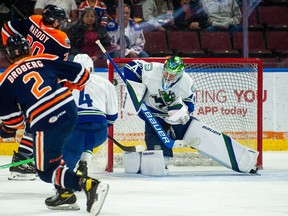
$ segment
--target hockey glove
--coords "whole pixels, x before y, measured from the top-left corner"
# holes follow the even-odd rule
[[[179,99],[171,104],[168,108],[168,117],[165,118],[165,122],[166,122],[171,125],[175,125],[180,124],[184,125],[188,122],[190,118],[188,110],[188,107],[183,103],[181,98],[179,98]]]
[[[13,138],[17,135],[16,134],[17,129],[15,129],[9,128],[2,123],[0,125],[0,137],[5,139],[8,138]]]

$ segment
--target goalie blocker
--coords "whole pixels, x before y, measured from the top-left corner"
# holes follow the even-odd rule
[[[229,168],[237,172],[248,173],[256,173],[258,169],[256,165],[259,152],[257,151],[242,145],[234,140],[230,137],[202,123],[196,119],[193,119],[190,124],[184,136],[184,145],[189,146],[193,148],[198,150],[203,155],[212,159],[228,168]]]

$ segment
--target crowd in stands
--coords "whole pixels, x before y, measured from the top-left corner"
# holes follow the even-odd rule
[[[180,50],[170,49],[169,38],[169,33],[174,31],[181,32],[196,32],[197,36],[197,40],[190,43],[199,43],[200,48],[205,52],[204,57],[218,57],[211,55],[210,50],[202,47],[202,32],[228,32],[231,44],[231,48],[239,53],[231,57],[243,57],[242,49],[236,49],[234,46],[234,36],[235,32],[243,32],[242,0],[127,0],[123,0],[124,4],[123,10],[125,39],[125,57],[133,58],[154,57],[159,57],[148,50],[150,41],[146,39],[146,35],[151,32],[163,32],[168,50],[175,54],[181,54]],[[118,1],[112,0],[16,0],[12,3],[8,0],[0,0],[0,6],[1,26],[13,17],[20,18],[27,17],[33,14],[41,14],[44,7],[48,4],[54,4],[64,9],[66,13],[68,24],[64,30],[70,39],[72,47],[70,60],[79,53],[87,53],[94,61],[106,59],[94,42],[99,38],[113,58],[121,56],[121,53],[119,49],[121,32],[119,28]],[[280,62],[287,62],[287,45],[280,48],[276,47],[270,46],[268,39],[269,35],[268,31],[281,31],[284,36],[280,36],[287,39],[288,29],[288,0],[249,0],[247,5],[248,23],[249,34],[253,31],[261,31],[263,36],[264,45],[263,49],[270,50],[271,54],[266,56],[261,55],[252,57],[265,57],[262,61],[275,62],[275,67],[281,67]],[[265,7],[274,8],[281,8],[283,12],[278,12],[269,15],[268,17],[279,16],[278,23],[270,24],[266,21],[261,21],[261,12]],[[212,38],[213,43],[222,44],[221,38]],[[182,55],[186,57],[199,57],[190,52],[191,55]],[[183,33],[182,41],[190,39],[185,38]],[[159,48],[155,47],[160,52]],[[261,54],[260,47],[259,54]]]

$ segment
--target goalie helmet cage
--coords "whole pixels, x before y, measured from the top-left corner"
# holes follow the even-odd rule
[[[195,108],[193,115],[206,124],[230,136],[242,144],[259,151],[257,164],[260,169],[262,168],[262,152],[263,102],[262,98],[263,94],[263,71],[262,60],[255,58],[182,58],[185,65],[185,71],[194,79],[195,95],[196,99]],[[122,110],[125,94],[125,85],[111,63],[108,65],[108,78],[115,83],[119,102],[119,116],[114,126],[108,129],[108,134],[122,144],[127,145],[135,145],[140,144],[145,145],[144,138],[144,122],[137,116],[125,112]],[[196,155],[195,151],[190,148],[182,148],[180,149],[173,149],[174,155],[178,154],[178,161],[175,165],[188,165],[186,161],[198,160],[199,156],[189,159],[189,154]],[[114,146],[111,140],[108,140],[108,151],[106,171],[113,172],[113,169],[115,152],[121,153],[118,147]],[[114,58],[114,62],[122,72],[124,64],[135,59],[123,58]],[[141,58],[148,62],[159,62],[163,63],[168,58]]]

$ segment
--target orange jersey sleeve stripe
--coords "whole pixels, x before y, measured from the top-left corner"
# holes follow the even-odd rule
[[[3,123],[4,124],[8,126],[8,125],[11,126],[15,125],[19,125],[19,126],[15,127],[12,128],[22,129],[24,125],[24,116],[20,116],[22,117],[15,118],[9,121],[2,121]],[[22,124],[20,125],[18,124]]]
[[[86,68],[85,71],[85,72],[81,79],[78,83],[77,85],[80,87],[85,84],[85,81],[86,83],[89,78],[89,72]]]
[[[14,35],[14,34],[10,29],[7,24],[6,22],[3,26],[3,29],[10,35]],[[7,35],[2,31],[1,35],[2,33],[2,41],[3,45],[6,45],[7,44],[7,40],[9,36]]]

